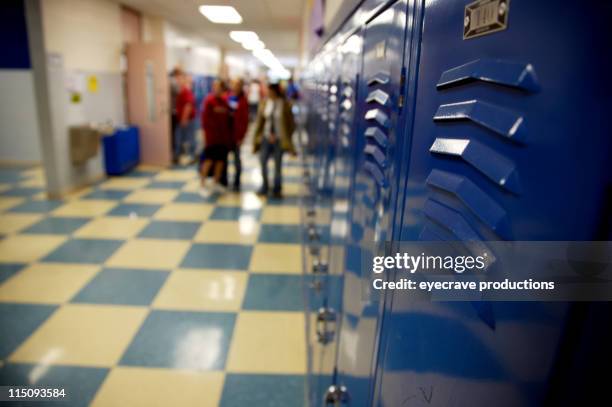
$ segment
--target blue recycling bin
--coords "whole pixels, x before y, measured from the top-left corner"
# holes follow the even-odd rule
[[[117,128],[113,134],[103,138],[103,143],[105,162],[105,167],[107,175],[120,175],[129,171],[139,164],[140,156],[139,131],[137,127],[133,126]]]

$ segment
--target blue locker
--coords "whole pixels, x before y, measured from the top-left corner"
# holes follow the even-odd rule
[[[399,179],[400,157],[404,135],[399,131],[403,126],[403,117],[400,113],[403,54],[408,2],[403,0],[394,2],[375,11],[360,32],[362,47],[361,71],[358,78],[352,152],[353,162],[349,167],[351,175],[348,236],[344,250],[344,271],[341,311],[338,316],[337,358],[333,383],[336,394],[327,393],[328,401],[342,399],[342,389],[346,388],[350,394],[351,406],[369,406],[376,363],[379,322],[382,312],[382,304],[373,292],[362,290],[362,283],[370,277],[362,272],[361,263],[363,259],[383,250],[385,240],[391,237]]]
[[[415,98],[406,100],[415,113],[414,123],[404,130],[414,135],[406,150],[402,173],[404,197],[402,216],[397,219],[398,240],[605,240],[610,231],[601,229],[610,207],[610,141],[606,115],[612,107],[602,79],[610,69],[608,57],[596,50],[604,50],[611,35],[602,16],[609,15],[609,7],[600,3],[578,8],[573,2],[537,1],[495,2],[509,18],[506,30],[464,40],[464,26],[468,26],[464,2],[442,1],[421,3],[424,8],[417,77],[407,87],[417,89]],[[375,405],[490,406],[526,406],[563,401],[557,393],[569,391],[555,386],[552,377],[562,371],[565,338],[579,328],[571,322],[576,305],[564,303],[412,303],[407,295],[395,294],[386,301],[380,352],[381,358],[376,380]]]

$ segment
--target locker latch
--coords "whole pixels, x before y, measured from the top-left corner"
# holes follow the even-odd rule
[[[316,333],[318,342],[325,345],[329,343],[333,340],[335,335],[335,331],[333,327],[336,321],[336,312],[332,308],[324,307],[320,307],[317,313],[317,317],[316,321],[317,325]]]
[[[398,101],[398,108],[402,108],[404,104],[405,90],[404,90],[406,78],[406,72],[405,67],[402,67],[401,71],[400,80],[400,85]]]
[[[331,385],[325,393],[324,398],[324,406],[340,406],[349,402],[349,394],[346,387],[342,385],[338,386],[339,385]]]

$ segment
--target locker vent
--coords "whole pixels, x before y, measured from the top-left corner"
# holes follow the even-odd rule
[[[367,108],[364,116],[366,124],[364,133],[366,141],[364,151],[365,157],[364,168],[373,178],[379,187],[383,188],[387,188],[389,184],[387,177],[388,162],[387,157],[389,142],[389,136],[388,132],[391,125],[391,121],[390,116],[391,112],[390,103],[391,96],[388,88],[390,81],[390,75],[388,72],[380,71],[367,80],[368,93],[366,97]]]
[[[519,170],[515,162],[509,157],[471,137],[452,138],[452,127],[446,127],[445,137],[437,136],[430,147],[430,153],[440,158],[454,158],[471,167],[502,190],[514,196],[520,195],[522,191]],[[488,130],[498,144],[507,139],[516,149],[528,144],[527,120],[524,114],[486,100],[470,99],[441,104],[433,117],[434,122],[458,123],[467,121]],[[450,69],[442,73],[436,87],[440,91],[450,88],[457,88],[469,83],[485,82],[502,92],[509,87],[518,90],[526,96],[541,89],[532,64],[504,60],[482,58]],[[503,239],[511,239],[510,223],[505,209],[482,189],[475,182],[464,175],[433,168],[425,183],[431,188],[454,196],[460,204],[489,230]],[[423,240],[447,240],[478,241],[482,239],[473,226],[459,211],[436,198],[430,197],[424,203],[423,212],[427,220],[419,238]]]

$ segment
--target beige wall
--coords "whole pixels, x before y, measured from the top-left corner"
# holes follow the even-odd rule
[[[65,68],[71,70],[119,72],[120,68],[120,58],[122,46],[121,23],[121,17],[119,4],[104,0],[42,0],[44,33],[47,51],[61,54],[64,59]]]
[[[160,18],[150,16],[143,14],[141,19],[142,25],[142,38],[143,42],[164,43],[164,20]]]

